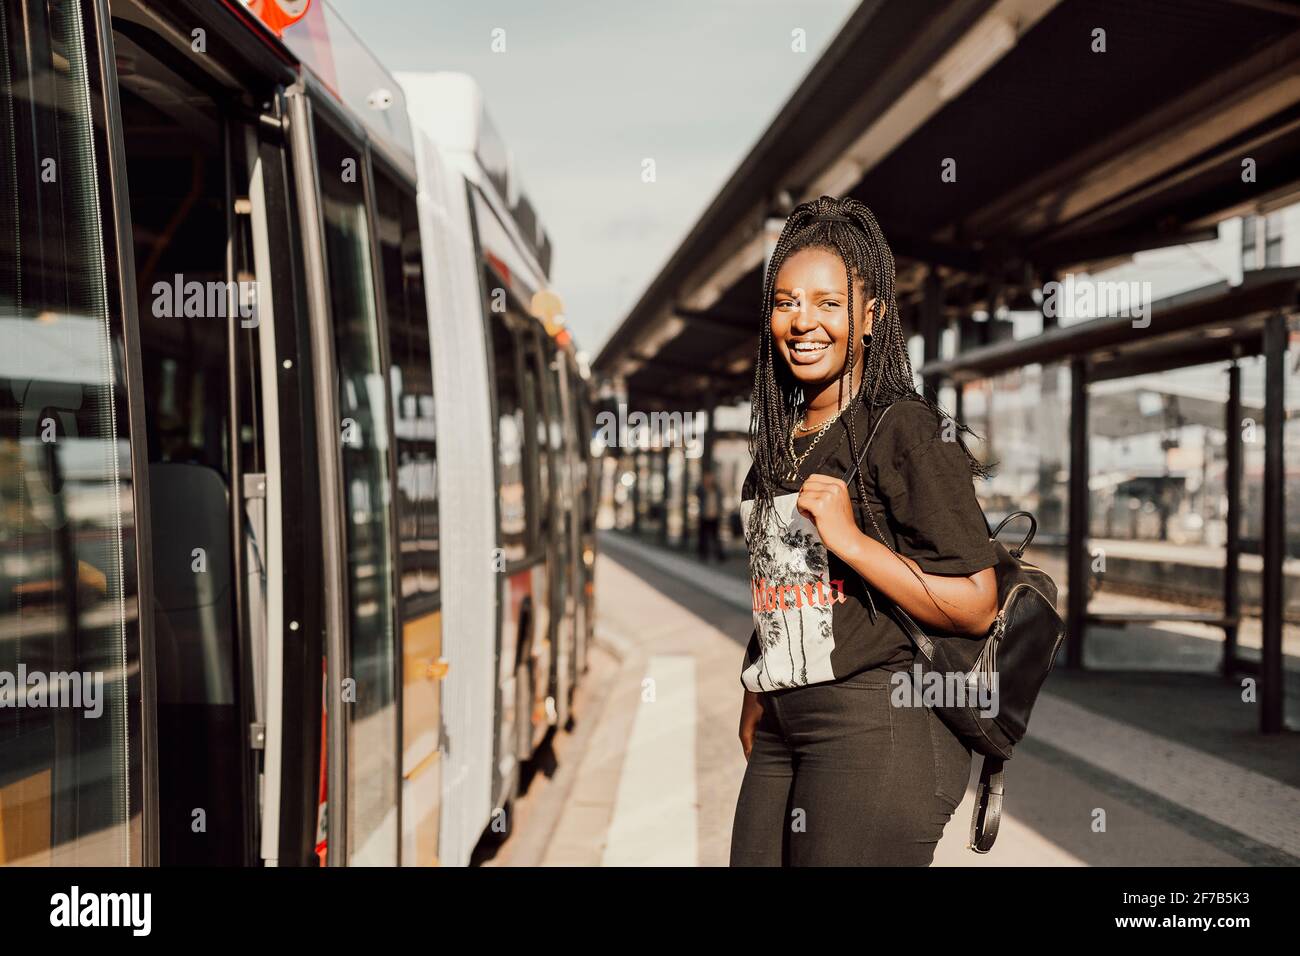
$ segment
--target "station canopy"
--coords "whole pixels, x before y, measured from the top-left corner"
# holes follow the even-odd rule
[[[1138,251],[1212,239],[1224,218],[1268,211],[1300,200],[1300,7],[1275,0],[1164,0],[1138,4],[1117,0],[919,0],[901,3],[867,1],[858,8],[601,350],[592,367],[599,379],[619,383],[635,407],[689,410],[749,397],[760,317],[761,277],[772,229],[796,202],[826,194],[855,196],[874,210],[896,254],[901,315],[909,334],[920,332],[924,309],[938,327],[960,322],[963,354],[1011,346],[1009,324],[996,319],[970,323],[975,310],[1035,308],[1029,293],[1054,276],[1122,261]],[[941,363],[931,354],[924,372],[959,378],[977,369]],[[1092,347],[1086,337],[1052,345],[1059,348]],[[1218,318],[1204,301],[1198,314],[1208,324]],[[1293,299],[1295,284],[1267,290]],[[1107,350],[1111,362],[1135,340]],[[940,179],[947,159],[956,181]],[[1224,288],[1225,301],[1244,291]]]

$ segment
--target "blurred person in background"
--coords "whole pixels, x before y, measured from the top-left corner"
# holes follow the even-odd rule
[[[698,554],[701,562],[708,562],[710,553],[715,554],[719,563],[725,562],[725,557],[719,536],[720,518],[722,507],[721,489],[718,484],[715,470],[711,465],[703,470],[700,483],[697,487],[697,496],[699,503]]]

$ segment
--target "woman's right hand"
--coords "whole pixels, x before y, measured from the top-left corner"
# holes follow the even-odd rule
[[[763,712],[762,695],[745,689],[744,694],[740,719],[739,735],[746,760],[748,761],[754,742],[755,731]]]

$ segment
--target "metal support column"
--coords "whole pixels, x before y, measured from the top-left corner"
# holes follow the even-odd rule
[[[941,356],[942,310],[943,287],[935,266],[930,266],[923,284],[923,294],[920,311],[920,323],[923,347],[922,366],[939,360]],[[922,392],[928,397],[937,398],[939,382],[933,375],[926,375],[922,382]]]
[[[679,549],[684,551],[688,549],[690,540],[689,515],[689,506],[691,495],[691,460],[684,447],[681,452],[681,489],[679,499],[681,534],[678,544]]]
[[[1283,564],[1285,541],[1285,504],[1283,439],[1285,410],[1284,405],[1285,353],[1287,338],[1286,318],[1282,313],[1275,313],[1266,320],[1264,332],[1265,369],[1265,437],[1262,596],[1262,644],[1259,680],[1260,728],[1263,733],[1278,733],[1283,727],[1283,699],[1284,681],[1282,646]]]
[[[1225,620],[1223,654],[1221,669],[1223,676],[1230,679],[1235,670],[1241,601],[1239,569],[1243,449],[1241,435],[1242,410],[1241,403],[1241,368],[1235,357],[1228,371],[1228,398],[1225,415],[1227,526],[1223,580],[1223,603]]]
[[[706,399],[706,405],[704,412],[706,419],[706,425],[704,433],[701,457],[701,472],[712,467],[714,460],[716,433],[716,423],[717,401],[713,394],[709,394]]]
[[[640,450],[634,449],[631,455],[634,480],[632,486],[632,517],[631,530],[635,533],[640,533],[642,526],[642,498],[644,493],[643,484],[643,456]]]
[[[1089,506],[1088,421],[1088,402],[1086,364],[1082,356],[1071,359],[1071,400],[1068,510],[1067,577],[1068,581],[1066,667],[1082,668],[1090,571],[1087,545]]]
[[[685,502],[689,500],[690,488],[702,483],[704,471],[714,468],[715,426],[717,403],[716,396],[711,392],[705,397],[704,417],[704,430],[697,472],[684,497],[683,518],[683,529],[689,529],[686,519],[690,508]],[[698,522],[702,519],[703,501],[698,501],[697,506],[697,520],[695,537],[698,541],[700,531]],[[684,533],[683,550],[688,550],[691,537]],[[687,458],[686,465],[688,478],[690,460]],[[721,483],[715,473],[715,481],[720,488]]]
[[[658,450],[656,456],[659,466],[661,481],[657,512],[659,517],[659,526],[658,537],[661,544],[667,547],[668,541],[669,469],[668,467],[670,450],[666,447]]]
[[[1038,509],[1037,518],[1041,527],[1061,528],[1064,503],[1060,500],[1058,482],[1063,456],[1057,437],[1064,423],[1059,420],[1062,407],[1061,394],[1066,367],[1063,363],[1044,363],[1040,368],[1039,406],[1041,411],[1038,419],[1045,432],[1039,436],[1039,457],[1037,469]],[[1058,310],[1047,306],[1046,295],[1039,304],[1043,332],[1059,326]],[[1049,270],[1036,276],[1041,292],[1049,282],[1058,280],[1055,271]]]

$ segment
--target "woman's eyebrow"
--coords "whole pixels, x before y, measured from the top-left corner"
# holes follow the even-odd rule
[[[802,290],[813,295],[823,295],[827,294],[838,295],[846,295],[843,289],[815,289],[811,290]],[[782,288],[778,288],[774,291],[778,294],[792,295],[794,291]]]

